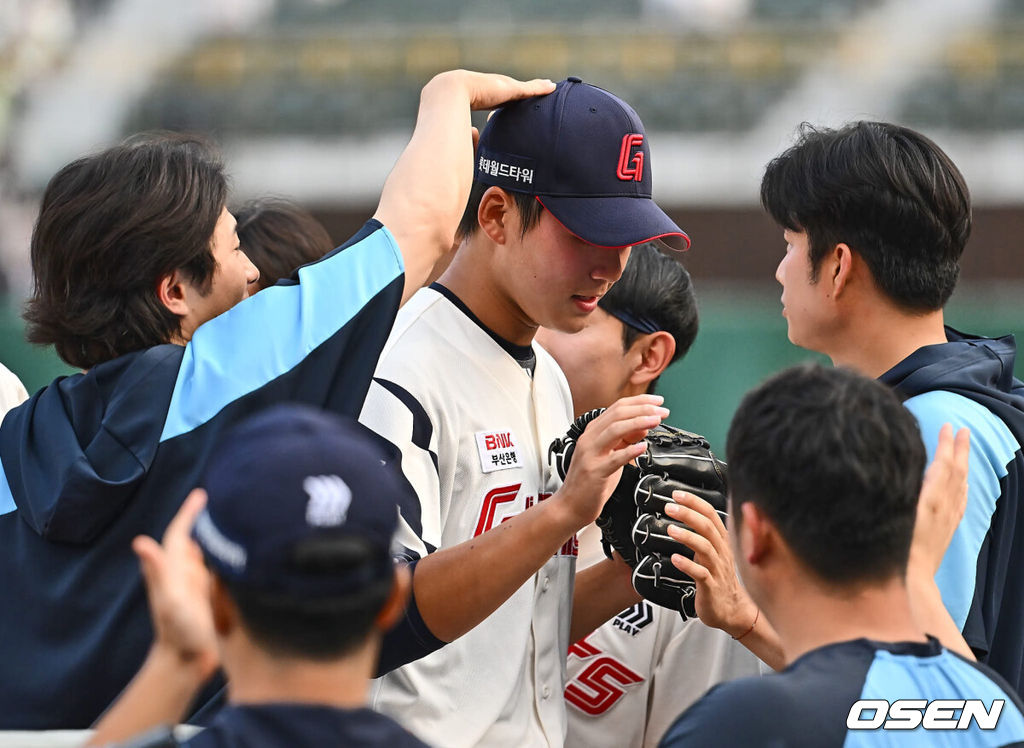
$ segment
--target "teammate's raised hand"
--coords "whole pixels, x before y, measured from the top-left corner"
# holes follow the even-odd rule
[[[669,517],[686,525],[689,530],[670,525],[667,531],[672,538],[690,548],[694,553],[693,560],[681,554],[673,554],[671,559],[674,566],[694,579],[697,589],[695,600],[697,614],[706,625],[725,630],[734,636],[740,636],[755,616],[756,607],[739,582],[728,533],[718,513],[711,504],[691,493],[676,490],[672,495],[676,504],[666,504],[665,512]]]
[[[660,424],[670,413],[662,405],[664,398],[654,395],[640,395],[621,399],[588,424],[584,432],[577,441],[569,469],[562,487],[555,495],[565,501],[577,522],[577,529],[595,520],[619,480],[623,466],[644,452],[647,446],[643,441],[649,430]]]
[[[691,530],[669,527],[668,532],[672,538],[690,547],[695,552],[692,560],[681,554],[673,554],[671,561],[676,568],[692,577],[696,584],[695,606],[698,616],[707,625],[722,629],[738,640],[764,662],[778,671],[787,664],[780,641],[770,622],[766,621],[738,578],[730,538],[720,515],[710,503],[691,493],[676,490],[672,495],[676,504],[666,504],[665,513],[673,519],[685,523]]]
[[[551,93],[555,90],[555,83],[548,79],[537,79],[523,81],[504,75],[461,70],[456,70],[440,74],[444,76],[454,76],[466,87],[469,94],[471,108],[475,110],[485,110],[494,108],[508,101]]]
[[[146,589],[154,631],[154,641],[142,667],[127,688],[97,723],[87,745],[103,746],[119,743],[161,724],[173,724],[182,721],[199,690],[219,665],[219,655],[209,597],[210,575],[203,562],[201,551],[191,537],[191,530],[205,503],[205,492],[198,488],[190,494],[168,526],[161,543],[142,534],[133,540],[132,547],[139,558]]]
[[[975,655],[963,637],[960,628],[945,607],[935,576],[955,531],[966,510],[968,494],[967,480],[970,445],[970,431],[965,428],[959,430],[954,438],[952,425],[947,423],[941,429],[935,454],[925,473],[919,496],[906,576],[908,594],[913,615],[921,630],[937,638],[943,645],[969,659],[974,659]]]
[[[947,423],[941,429],[934,458],[926,470],[919,498],[907,574],[919,573],[926,578],[934,578],[955,531],[966,510],[968,490],[967,483],[970,442],[970,431],[965,428],[959,430],[954,440],[952,425]]]
[[[470,109],[491,109],[507,101],[553,92],[555,84],[548,80],[519,81],[507,76],[454,69],[437,75],[422,89],[416,126],[412,138],[387,179],[374,217],[387,227],[396,241],[405,265],[405,288],[403,302],[422,286],[438,260],[451,249],[469,194],[472,181],[475,148]]]
[[[147,536],[137,536],[131,545],[139,559],[147,593],[154,630],[154,646],[173,656],[181,666],[194,669],[197,679],[206,680],[220,664],[209,601],[210,575],[203,561],[200,549],[191,537],[191,530],[205,503],[205,492],[195,488],[168,526],[161,544]]]

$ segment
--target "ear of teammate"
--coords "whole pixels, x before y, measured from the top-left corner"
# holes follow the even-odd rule
[[[522,82],[507,76],[456,70],[438,74],[422,90],[416,126],[411,139],[386,180],[374,218],[381,222],[397,240],[405,265],[404,303],[422,285],[438,260],[453,247],[456,230],[468,199],[473,175],[474,143],[470,111],[491,109],[507,101],[550,93],[556,88],[552,81],[538,79]]]
[[[780,641],[770,622],[761,617],[756,606],[742,586],[737,575],[732,545],[724,524],[715,508],[705,500],[691,493],[674,492],[674,503],[666,506],[665,513],[681,524],[667,529],[669,536],[691,549],[690,553],[672,555],[671,562],[683,573],[696,581],[695,611],[706,625],[722,629],[739,640],[763,661],[778,671],[787,664]],[[920,628],[936,637],[946,647],[970,659],[975,657],[942,601],[935,580],[935,575],[966,505],[970,433],[962,428],[954,439],[952,427],[946,424],[940,433],[934,459],[927,469],[920,493],[917,516],[906,573],[909,598],[915,619]]]

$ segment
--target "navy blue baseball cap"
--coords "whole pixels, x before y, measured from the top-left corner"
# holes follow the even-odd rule
[[[209,566],[226,581],[256,591],[297,598],[339,597],[356,592],[371,584],[394,575],[391,546],[398,519],[398,501],[411,490],[364,427],[356,422],[300,405],[279,405],[251,417],[225,434],[207,464],[202,484],[209,497],[192,531]],[[328,546],[334,563],[327,568],[315,558]]]
[[[475,168],[475,179],[485,184],[532,195],[570,232],[593,245],[617,248],[659,239],[672,249],[687,250],[690,238],[652,200],[651,153],[642,123],[634,110],[621,99],[574,76],[558,83],[554,93],[512,102],[494,111],[480,137]]]

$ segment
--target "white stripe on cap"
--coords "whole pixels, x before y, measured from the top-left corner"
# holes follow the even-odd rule
[[[247,553],[243,547],[227,538],[214,523],[208,512],[204,510],[197,519],[194,531],[203,548],[211,555],[238,572],[244,571],[247,561]]]

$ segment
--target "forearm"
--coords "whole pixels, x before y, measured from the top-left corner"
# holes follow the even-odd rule
[[[925,573],[917,573],[912,570],[908,575],[907,584],[912,613],[916,623],[924,632],[937,638],[943,646],[971,660],[976,659],[974,653],[963,637],[962,633],[943,603],[939,589],[933,577]]]
[[[452,247],[456,230],[467,201],[473,173],[473,147],[470,112],[471,98],[464,71],[451,71],[437,76],[422,89],[416,126],[411,139],[387,179],[374,217],[381,221],[395,237],[403,255],[406,278],[404,301],[421,286],[437,261]]]
[[[491,614],[548,561],[583,523],[574,519],[555,493],[553,497],[499,524],[487,532],[453,547],[437,550],[419,561],[413,579],[413,588],[423,620],[436,638],[449,642],[470,630]]]
[[[738,639],[742,645],[774,670],[779,671],[786,667],[787,661],[780,638],[768,620],[761,614],[757,614],[753,626],[743,630],[727,631],[734,639]]]
[[[577,642],[613,616],[642,600],[632,587],[629,567],[622,560],[605,559],[577,573],[575,579],[570,642]]]
[[[199,668],[183,663],[175,653],[154,645],[140,670],[118,698],[97,722],[94,733],[87,745],[100,746],[122,741],[160,725],[173,725],[182,721],[189,706],[207,678]]]

